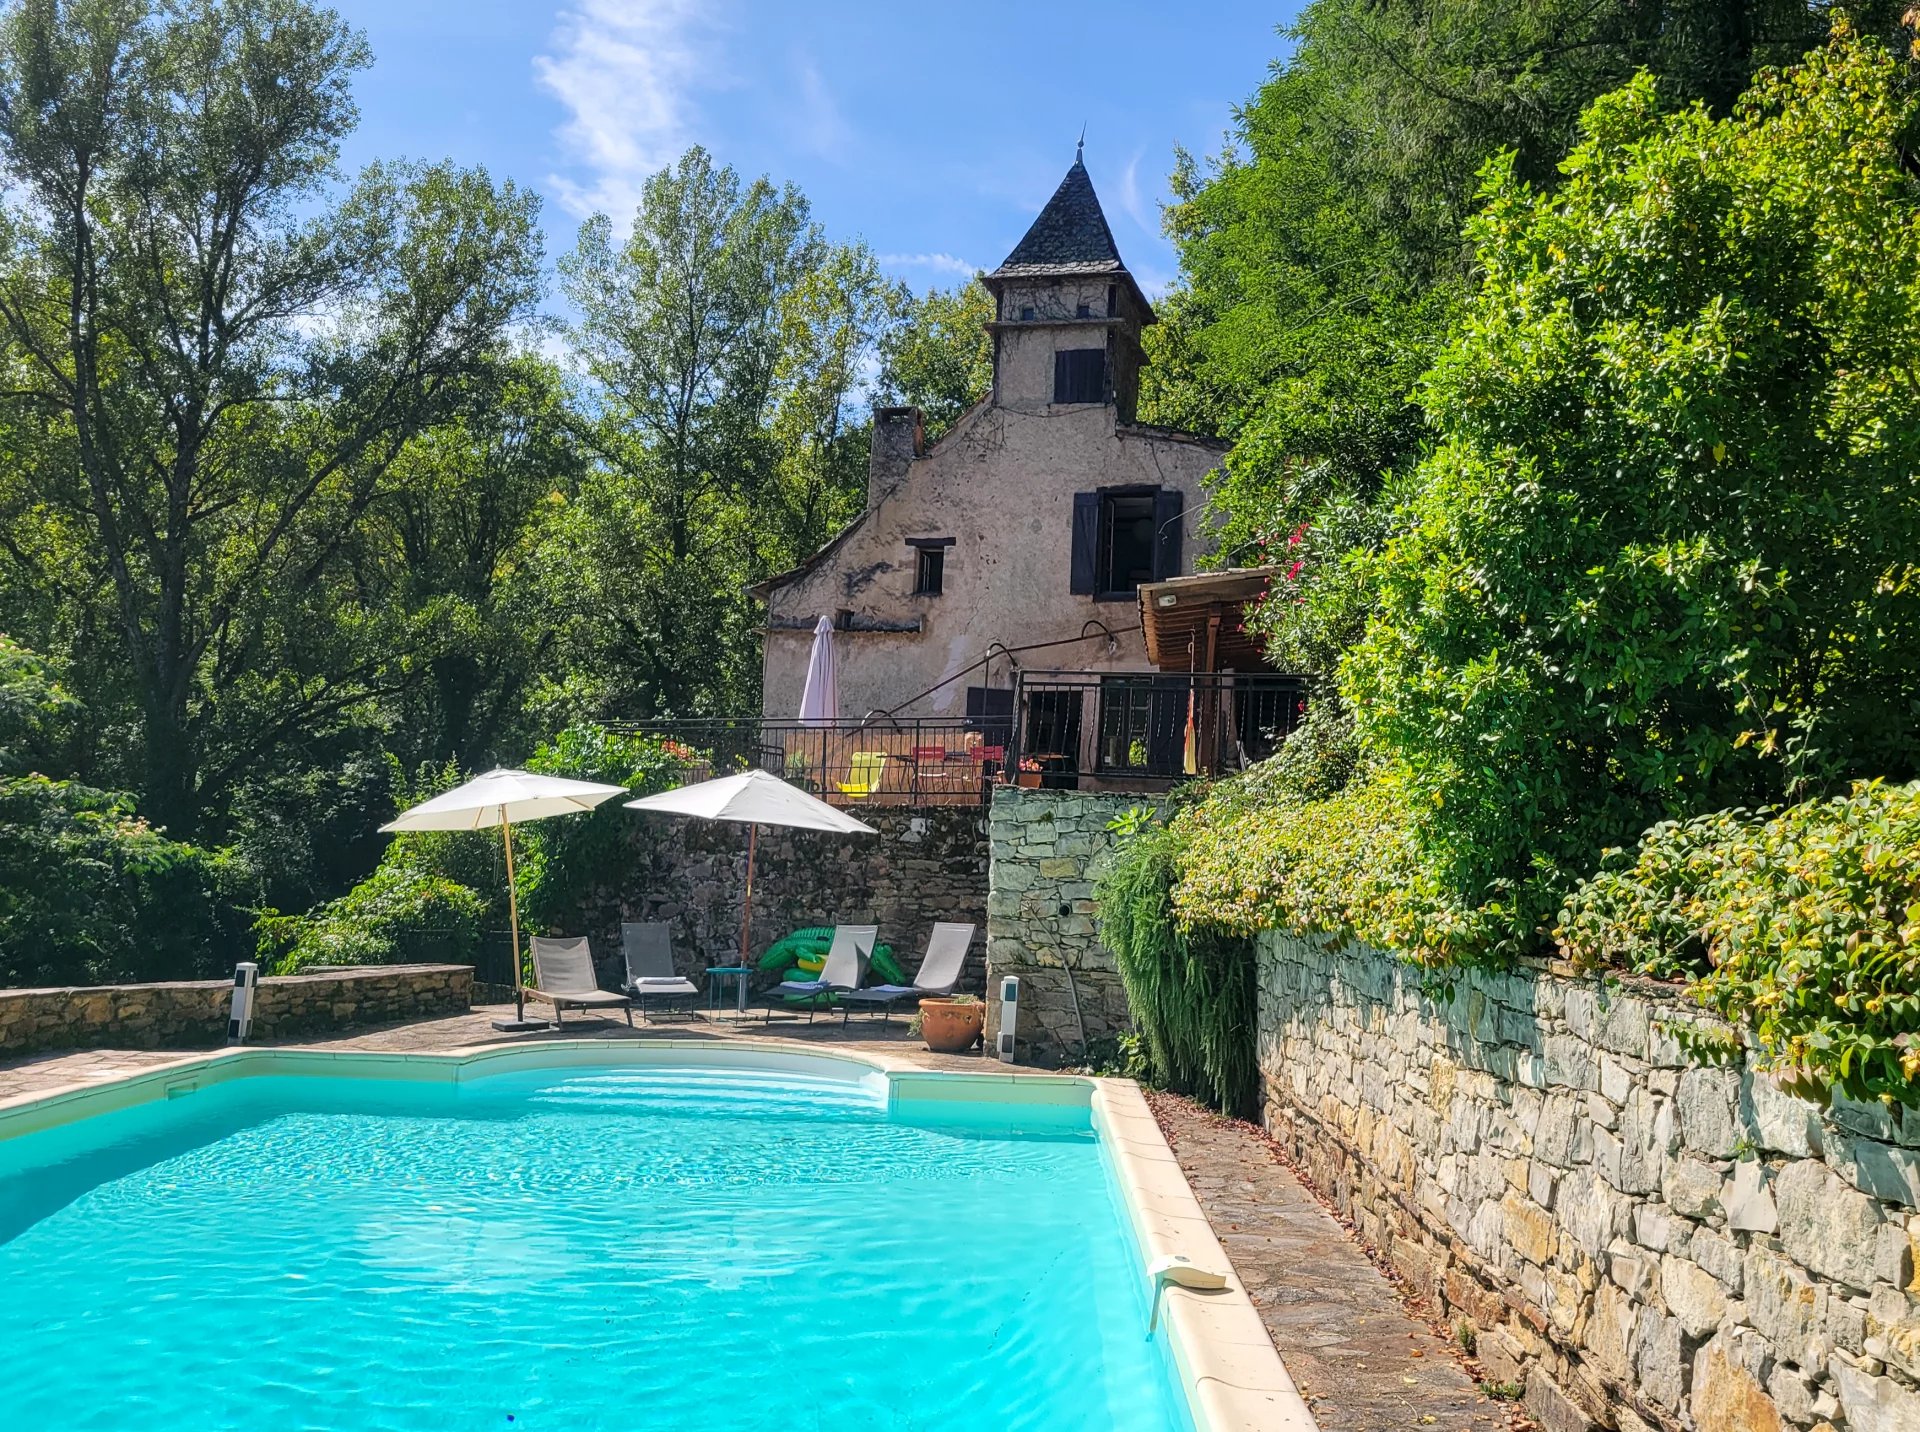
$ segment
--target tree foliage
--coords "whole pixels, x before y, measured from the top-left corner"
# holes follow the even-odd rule
[[[909,301],[901,320],[883,335],[880,346],[882,360],[881,387],[890,402],[921,408],[928,442],[938,440],[966,411],[987,396],[992,380],[993,339],[985,326],[995,318],[993,297],[978,277],[949,290],[935,289]]]
[[[103,693],[119,685],[138,716],[137,776],[149,816],[186,835],[295,730],[316,728],[389,687],[380,612],[343,621],[330,568],[411,437],[439,417],[537,294],[538,246],[531,195],[450,165],[374,165],[343,193],[335,188],[337,144],[354,122],[349,79],[369,59],[363,42],[330,13],[296,0],[163,7],[137,0],[35,1],[14,7],[0,24],[0,158],[9,186],[0,214],[0,336],[11,358],[6,413],[37,451],[11,495],[48,530],[12,549],[38,579],[100,603],[95,619],[112,657],[88,684]],[[290,633],[325,631],[319,652]]]
[[[1424,852],[1460,900],[1474,905],[1513,888],[1515,933],[1530,932],[1599,851],[1664,818],[1806,796],[1862,776],[1913,774],[1912,724],[1920,713],[1920,489],[1920,402],[1907,369],[1920,329],[1920,189],[1901,158],[1913,113],[1884,50],[1844,34],[1793,70],[1765,77],[1726,120],[1698,106],[1664,115],[1647,76],[1593,105],[1560,189],[1541,195],[1503,163],[1490,170],[1487,208],[1471,227],[1486,278],[1461,332],[1425,382],[1423,396],[1441,438],[1391,539],[1368,568],[1380,611],[1341,669],[1362,742],[1405,777]]]
[[[850,413],[863,368],[900,300],[865,248],[829,244],[797,189],[741,177],[696,147],[650,179],[624,238],[604,215],[590,221],[561,267],[567,293],[581,315],[572,335],[585,370],[579,431],[596,461],[578,501],[566,513],[550,581],[567,590],[573,667],[603,674],[600,686],[576,693],[586,714],[699,715],[749,709],[758,680],[747,585],[812,551],[858,508],[864,494],[866,430]]]
[[[1912,785],[1920,755],[1911,737],[1920,704],[1916,391],[1908,370],[1920,314],[1920,186],[1909,158],[1916,113],[1902,63],[1843,24],[1798,66],[1764,74],[1724,117],[1700,103],[1666,110],[1656,76],[1644,74],[1590,106],[1558,186],[1546,192],[1522,178],[1512,153],[1486,168],[1483,211],[1468,225],[1482,278],[1456,333],[1419,388],[1435,445],[1395,486],[1383,542],[1344,559],[1374,610],[1335,668],[1357,743],[1351,783],[1327,796],[1314,751],[1225,784],[1175,822],[1170,899],[1184,925],[1236,932],[1273,926],[1360,938],[1439,967],[1543,949],[1551,930],[1580,959],[1691,979],[1695,997],[1745,1027],[1769,1063],[1856,1094],[1920,1100],[1920,1005],[1913,1000]]]

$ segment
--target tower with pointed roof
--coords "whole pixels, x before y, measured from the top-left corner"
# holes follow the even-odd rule
[[[1018,244],[984,281],[996,299],[993,400],[997,406],[1027,411],[1094,402],[1114,405],[1120,422],[1132,422],[1137,397],[1142,326],[1155,321],[1151,306],[1124,264],[1087,171],[1082,147],[1060,185]]]
[[[762,689],[765,715],[790,720],[797,713],[821,616],[832,619],[841,715],[853,721],[948,721],[944,737],[955,749],[996,745],[991,733],[1012,729],[1018,673],[1048,667],[1080,673],[1079,693],[1039,698],[1044,711],[1059,715],[1053,766],[1093,789],[1133,757],[1133,727],[1155,698],[1138,601],[1144,586],[1189,574],[1214,541],[1205,513],[1205,484],[1225,448],[1212,439],[1136,422],[1141,331],[1155,316],[1124,262],[1080,155],[1008,257],[983,279],[995,299],[993,389],[928,446],[917,408],[885,405],[873,411],[866,509],[813,556],[751,589],[767,604]]]

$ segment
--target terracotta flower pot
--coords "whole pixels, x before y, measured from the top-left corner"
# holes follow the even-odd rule
[[[971,1049],[981,1036],[984,1024],[985,1006],[981,1001],[963,1004],[943,999],[927,999],[919,1002],[923,1038],[929,1051],[944,1053],[962,1053]]]
[[[1042,783],[1042,773],[1037,771],[1023,771],[1017,772],[1016,781],[1018,786],[1026,788],[1040,788]]]

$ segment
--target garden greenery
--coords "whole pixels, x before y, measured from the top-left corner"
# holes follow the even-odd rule
[[[1482,212],[1467,225],[1482,278],[1454,336],[1418,387],[1433,446],[1396,486],[1384,541],[1356,543],[1334,560],[1371,598],[1363,629],[1334,664],[1335,713],[1354,733],[1229,781],[1122,851],[1107,882],[1125,908],[1107,917],[1119,940],[1151,928],[1136,911],[1164,911],[1155,958],[1205,938],[1281,928],[1363,940],[1438,969],[1563,948],[1586,965],[1687,978],[1694,997],[1745,1030],[1763,1061],[1805,1083],[1920,1103],[1920,979],[1913,898],[1920,860],[1915,723],[1920,711],[1920,391],[1910,372],[1920,341],[1920,190],[1907,159],[1920,123],[1901,63],[1842,24],[1796,68],[1764,72],[1727,116],[1668,104],[1646,74],[1589,105],[1556,189],[1527,183],[1509,154],[1485,167]],[[1268,604],[1309,601],[1286,564]]]
[[[1168,896],[1178,844],[1167,825],[1150,819],[1122,817],[1124,856],[1105,869],[1096,884],[1104,942],[1114,951],[1127,993],[1129,1008],[1144,1043],[1148,1076],[1161,1086],[1200,1097],[1231,1114],[1252,1113],[1257,1075],[1247,1033],[1254,1017],[1253,943],[1246,935],[1212,926],[1180,925]]]
[[[473,960],[483,939],[495,939],[503,950],[508,919],[503,852],[498,829],[471,831],[406,832],[394,836],[376,870],[342,896],[297,916],[266,910],[255,922],[259,958],[269,970],[283,974],[322,964],[375,964],[422,960]],[[618,888],[627,865],[634,818],[616,798],[590,812],[515,826],[516,871],[523,933],[561,932],[605,890]],[[572,725],[536,749],[528,768],[546,774],[619,785],[639,796],[678,784],[695,753],[676,743],[618,733],[590,723]],[[468,774],[450,762],[408,775],[393,769],[394,807],[403,808],[461,784]]]

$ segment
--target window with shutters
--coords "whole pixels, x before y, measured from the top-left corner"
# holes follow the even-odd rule
[[[1102,505],[1099,541],[1096,558],[1096,582],[1101,594],[1131,594],[1141,583],[1154,580],[1154,497],[1149,494],[1106,495]]]
[[[1183,498],[1179,490],[1129,486],[1074,495],[1070,591],[1104,600],[1131,599],[1141,583],[1167,579],[1181,574]]]
[[[1074,350],[1063,350],[1055,352],[1054,402],[1058,404],[1101,403],[1106,400],[1106,354],[1104,348]]]

